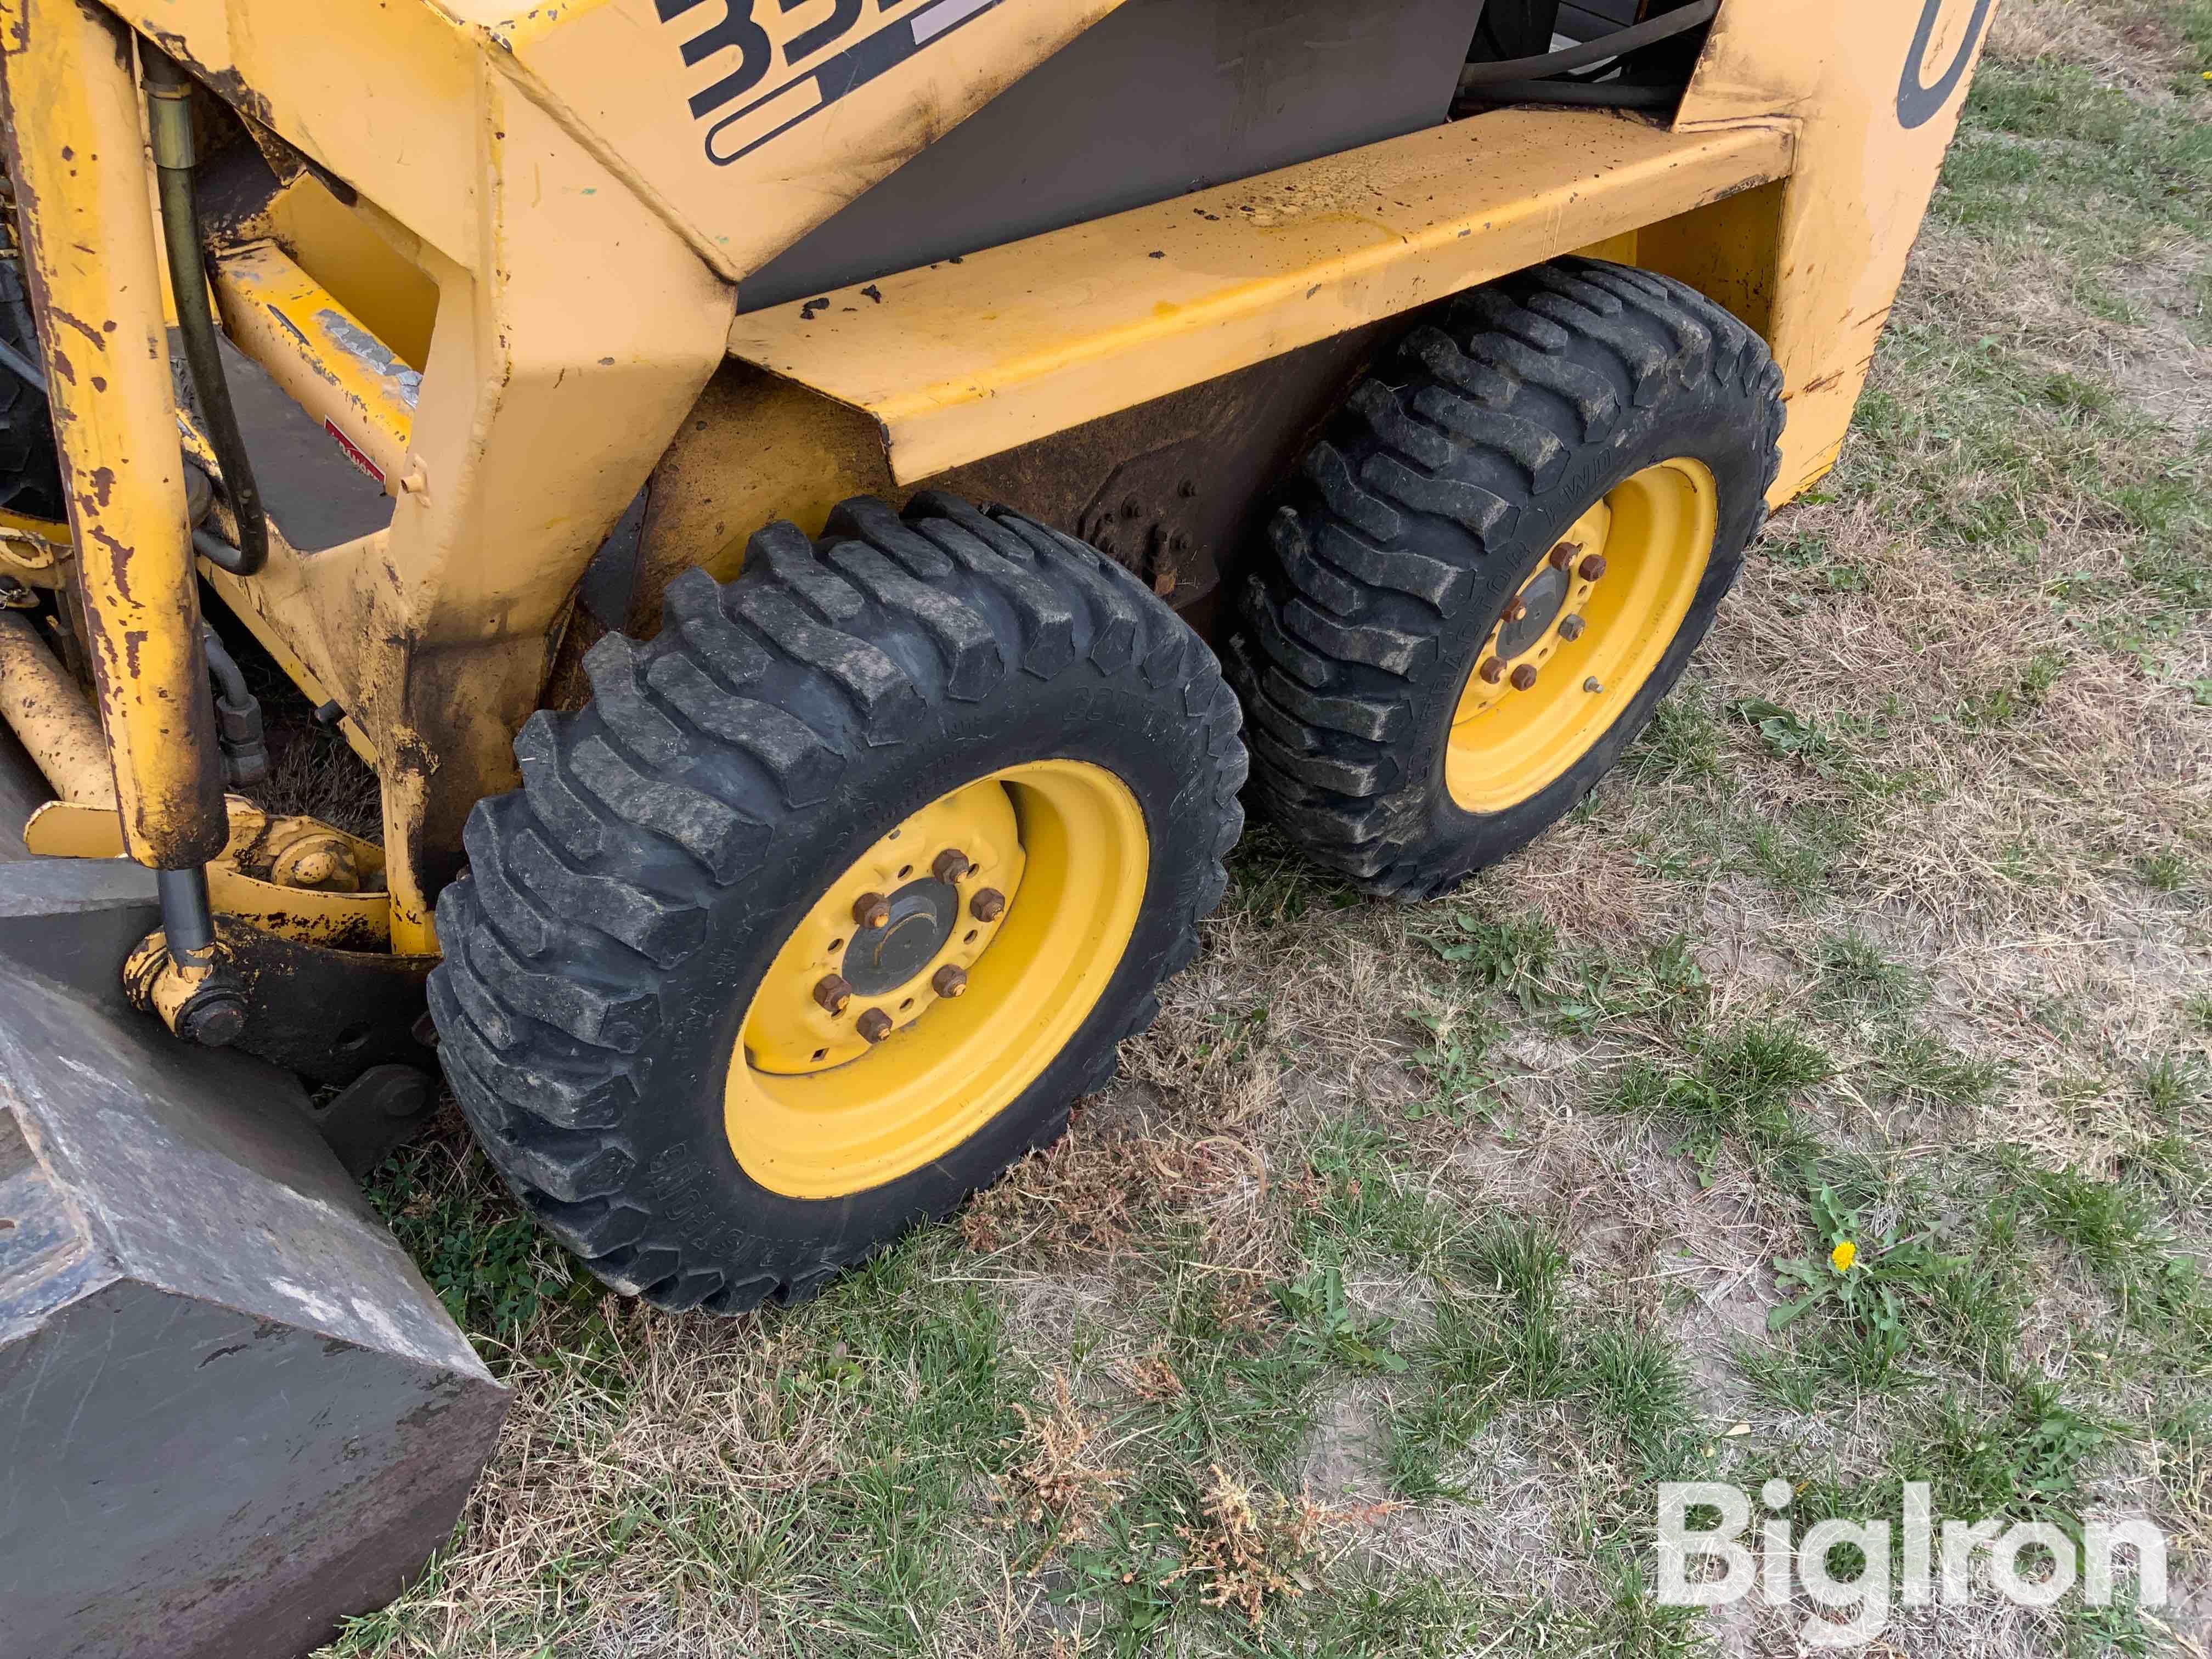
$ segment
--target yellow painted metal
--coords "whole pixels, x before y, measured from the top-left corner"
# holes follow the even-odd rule
[[[1790,416],[1782,438],[1783,465],[1769,500],[1778,503],[1808,486],[1834,463],[1986,37],[1992,0],[1900,0],[1883,5],[1837,5],[1833,0],[1725,0],[1675,119],[1681,133],[1771,126],[1794,134],[1796,153],[1766,259],[1777,276],[1765,332],[1783,369]]]
[[[98,716],[23,611],[0,609],[0,714],[62,799],[98,807],[120,829],[112,770]]]
[[[349,207],[312,173],[302,169],[270,199],[260,229],[295,258],[307,272],[337,296],[342,307],[409,366],[419,369],[427,359],[438,298],[435,284],[419,265],[421,241],[358,199]],[[240,235],[228,240],[234,246],[253,239]]]
[[[325,428],[361,468],[393,495],[400,487],[422,376],[381,342],[325,288],[271,241],[226,252],[210,268],[210,277],[226,332]]]
[[[901,1028],[924,1018],[939,999],[932,981],[945,967],[967,973],[994,943],[1008,912],[988,921],[970,912],[975,894],[992,890],[1010,905],[1018,902],[1025,860],[1012,797],[1003,781],[984,781],[941,797],[878,841],[828,888],[784,945],[755,998],[741,1037],[745,1062],[764,1073],[799,1075],[841,1066],[869,1053],[871,1046],[857,1030],[860,1018],[872,1008]],[[893,896],[913,882],[933,880],[935,859],[946,849],[958,850],[972,866],[955,884],[963,911],[939,948],[896,987],[872,995],[855,991],[833,1012],[815,993],[830,975],[844,974],[856,949],[864,958],[896,944],[890,936],[908,928],[932,928],[931,918],[920,913],[872,929],[855,919],[855,905],[866,895]]]
[[[959,833],[1001,834],[995,814],[955,799],[978,787],[1006,792],[1019,831],[1020,883],[987,949],[972,963],[965,995],[907,1011],[907,1023],[878,1045],[840,1066],[794,1075],[763,1070],[748,1054],[757,1018],[781,1034],[787,1019],[784,1000],[796,981],[782,957],[755,992],[726,1080],[726,1126],[734,1156],[754,1181],[793,1198],[833,1199],[881,1185],[947,1153],[1012,1103],[1073,1039],[1120,966],[1145,898],[1151,845],[1142,810],[1127,786],[1105,769],[1057,758],[1005,769],[943,798]],[[812,913],[797,938],[811,939]]]
[[[1510,659],[1498,655],[1502,625],[1493,628],[1462,691],[1447,742],[1445,781],[1454,802],[1468,812],[1498,812],[1532,797],[1562,775],[1607,731],[1647,682],[1679,630],[1709,564],[1717,517],[1717,491],[1711,471],[1694,459],[1676,458],[1637,472],[1591,506],[1561,538],[1560,545],[1572,548],[1567,600],[1543,634]],[[1533,670],[1534,684],[1516,689],[1511,670]],[[1541,580],[1547,562],[1540,557],[1519,591]],[[1585,576],[1581,561],[1602,559],[1602,574]],[[1560,628],[1571,617],[1581,623],[1572,640]],[[1502,672],[1489,678],[1484,668],[1493,662]]]
[[[383,852],[373,844],[313,819],[270,815],[237,796],[228,799],[228,843],[208,866],[210,901],[216,912],[240,916],[271,933],[335,949],[382,951],[391,945],[390,896],[377,883],[383,878]],[[41,857],[98,859],[124,856],[121,826],[113,807],[58,799],[35,811],[23,833],[28,852]],[[320,886],[303,884],[298,878],[318,868],[307,860],[327,856],[334,867]]]
[[[58,587],[65,578],[74,550],[67,524],[0,509],[0,570],[27,586],[46,588]]]
[[[881,304],[840,289],[824,308],[791,305],[738,316],[729,335],[732,354],[870,412],[885,429],[895,477],[905,483],[1255,363],[1788,172],[1790,135],[1768,126],[1686,136],[1587,112],[1503,110],[878,280]]]
[[[224,834],[216,744],[186,526],[184,488],[129,33],[109,15],[71,0],[0,0],[0,68],[4,68],[9,157],[44,351],[96,682],[128,850],[140,862],[169,869],[200,865],[222,848]]]

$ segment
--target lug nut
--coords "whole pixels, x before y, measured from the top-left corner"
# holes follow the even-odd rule
[[[856,924],[865,929],[877,929],[887,925],[890,919],[889,901],[880,893],[870,892],[862,894],[852,906],[852,916]]]
[[[1529,690],[1537,683],[1538,672],[1534,665],[1525,663],[1515,667],[1510,676],[1510,684],[1514,690],[1524,691]]]
[[[1580,550],[1580,544],[1562,541],[1553,548],[1548,556],[1549,562],[1553,567],[1564,571],[1570,566]]]
[[[939,854],[933,866],[933,873],[939,881],[949,884],[956,883],[966,876],[973,867],[964,854],[957,849],[948,848]]]
[[[1583,580],[1594,582],[1602,577],[1607,568],[1607,562],[1601,555],[1593,553],[1584,556],[1577,566],[1577,573]]]
[[[1517,623],[1524,619],[1528,612],[1525,600],[1516,597],[1508,603],[1503,613],[1503,620],[1509,623]]]
[[[870,1044],[880,1043],[891,1034],[893,1024],[890,1016],[879,1008],[870,1008],[862,1013],[856,1023],[858,1032]]]
[[[833,1016],[841,1015],[849,1002],[853,994],[851,986],[842,976],[833,973],[822,979],[814,988],[813,994],[817,1002]]]
[[[993,888],[978,890],[970,900],[969,909],[974,919],[987,923],[995,921],[1005,912],[1006,902],[1004,895]]]
[[[948,963],[938,969],[931,981],[933,991],[940,998],[956,998],[964,994],[968,985],[968,976],[958,966]]]
[[[1585,619],[1577,615],[1570,615],[1559,623],[1558,629],[1559,635],[1563,641],[1571,642],[1581,636],[1586,626]]]
[[[1494,684],[1504,679],[1505,671],[1504,663],[1499,658],[1492,657],[1485,661],[1479,669],[1480,676],[1486,683]]]

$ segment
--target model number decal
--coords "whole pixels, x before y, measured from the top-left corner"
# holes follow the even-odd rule
[[[708,66],[716,77],[689,96],[688,106],[694,118],[710,122],[702,137],[706,155],[718,165],[730,165],[922,50],[1003,0],[654,0],[659,20],[693,29],[679,48],[686,67]],[[772,9],[779,22],[801,13],[795,30],[779,44],[757,15]],[[698,22],[718,9],[721,15],[700,28]]]
[[[1962,78],[1989,15],[1993,0],[1975,0],[1973,9],[1951,64],[1932,84],[1922,80],[1926,55],[1945,0],[1926,0],[1901,73],[1897,97],[1897,112],[1901,125],[1909,131],[1927,123],[1943,107]]]

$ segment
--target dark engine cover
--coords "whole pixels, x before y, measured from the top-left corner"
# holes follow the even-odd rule
[[[743,308],[762,308],[1402,134],[1443,121],[1482,7],[1474,0],[1128,0],[1122,6],[763,267],[740,287]]]

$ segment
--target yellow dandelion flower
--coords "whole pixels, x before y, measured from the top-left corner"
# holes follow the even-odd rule
[[[1847,1273],[1853,1266],[1857,1257],[1857,1247],[1855,1242],[1846,1239],[1836,1245],[1830,1254],[1831,1264],[1838,1273]]]

